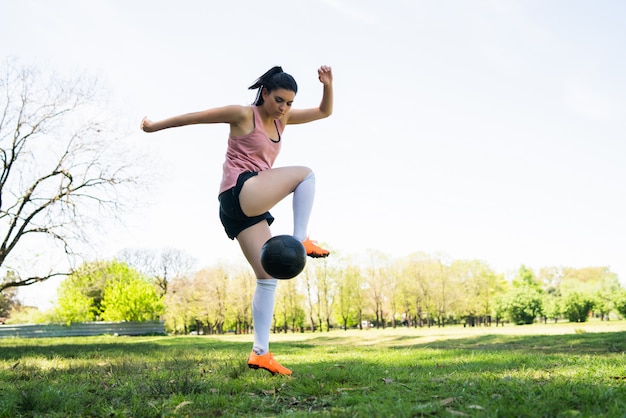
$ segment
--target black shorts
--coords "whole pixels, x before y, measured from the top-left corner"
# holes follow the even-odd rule
[[[271,225],[275,219],[269,211],[257,216],[249,217],[242,212],[239,200],[239,196],[244,183],[250,178],[256,176],[258,172],[244,172],[239,175],[235,186],[221,193],[218,198],[220,202],[220,212],[219,210],[220,219],[229,238],[234,239],[241,232],[247,228],[265,220]]]

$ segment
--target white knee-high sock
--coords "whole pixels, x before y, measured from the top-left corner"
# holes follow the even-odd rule
[[[315,174],[311,171],[294,190],[293,199],[293,206],[294,228],[293,236],[300,241],[304,241],[307,237],[307,231],[309,219],[312,211],[315,196],[316,184]]]
[[[265,354],[269,352],[269,337],[273,315],[275,296],[275,292],[277,285],[277,279],[257,279],[257,283],[252,303],[252,310],[254,330],[254,342],[253,349],[256,354],[261,355]]]

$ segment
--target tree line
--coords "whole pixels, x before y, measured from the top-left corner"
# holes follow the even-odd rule
[[[583,323],[592,315],[604,320],[626,316],[626,290],[620,285],[617,275],[606,267],[571,268],[546,267],[537,271],[521,266],[516,276],[508,279],[492,270],[487,263],[477,260],[450,260],[443,256],[417,253],[401,258],[393,258],[376,251],[371,251],[360,260],[341,258],[309,261],[304,271],[295,279],[280,281],[277,292],[274,319],[274,332],[324,331],[372,326],[381,328],[403,326],[413,327],[444,326],[451,324],[497,326],[505,321],[518,324],[564,320]],[[39,317],[39,321],[67,323],[89,321],[135,321],[163,319],[169,332],[184,334],[194,332],[208,334],[231,332],[248,333],[252,328],[251,302],[256,283],[252,272],[244,266],[219,265],[189,272],[192,261],[180,251],[168,250],[159,255],[144,251],[125,251],[119,259],[86,263],[60,283],[58,299],[53,309]]]

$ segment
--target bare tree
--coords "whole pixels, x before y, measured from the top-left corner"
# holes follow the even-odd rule
[[[317,328],[316,315],[319,319],[319,307],[317,303],[317,289],[315,284],[313,275],[311,269],[306,268],[304,272],[304,286],[306,290],[307,310],[312,331],[315,332]],[[320,327],[320,333],[321,331],[321,325]]]
[[[189,274],[197,262],[194,257],[182,250],[171,248],[166,248],[159,251],[150,249],[124,249],[118,255],[119,260],[126,262],[139,271],[152,279],[158,288],[161,296],[166,295],[168,288],[168,284],[171,280],[179,278]]]
[[[65,80],[54,74],[49,75],[10,61],[0,70],[0,184],[0,268],[15,273],[0,283],[0,291],[13,287],[27,286],[56,276],[69,274],[72,268],[52,265],[35,267],[30,271],[14,266],[20,255],[30,251],[59,251],[70,267],[82,244],[89,243],[89,234],[109,216],[115,217],[123,201],[121,194],[124,186],[137,183],[131,165],[124,162],[132,159],[121,154],[121,149],[113,137],[112,121],[107,117],[108,113],[96,105],[105,102],[98,95],[97,83],[81,77]]]
[[[329,266],[328,262],[325,258],[321,264],[317,264],[315,271],[316,271],[318,295],[318,301],[320,305],[320,319],[322,316],[326,326],[326,331],[330,331],[332,327],[331,319],[333,310],[333,306],[335,302],[335,281],[333,278],[333,269]],[[321,319],[320,320],[320,330],[321,328]]]
[[[234,274],[232,279],[229,283],[229,288],[227,292],[227,312],[229,319],[235,323],[236,333],[241,334],[251,332],[252,322],[251,302],[253,298],[254,291],[254,287],[256,280],[248,269],[243,269]]]
[[[387,255],[377,250],[368,250],[369,265],[366,270],[367,274],[368,286],[371,301],[373,305],[374,311],[376,318],[376,328],[386,328],[387,313],[385,311],[390,292],[389,285],[389,277],[390,261]]]

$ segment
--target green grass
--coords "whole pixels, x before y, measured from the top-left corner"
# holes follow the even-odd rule
[[[474,416],[481,417],[626,417],[626,321],[603,323],[515,326],[483,328],[403,329],[336,331],[328,333],[272,335],[272,350],[279,361],[294,371],[293,377],[273,376],[262,370],[250,371],[244,363],[251,345],[252,336],[134,337],[100,337],[29,339],[0,339],[0,417],[57,417],[80,416],[117,417],[309,416],[364,417]]]

